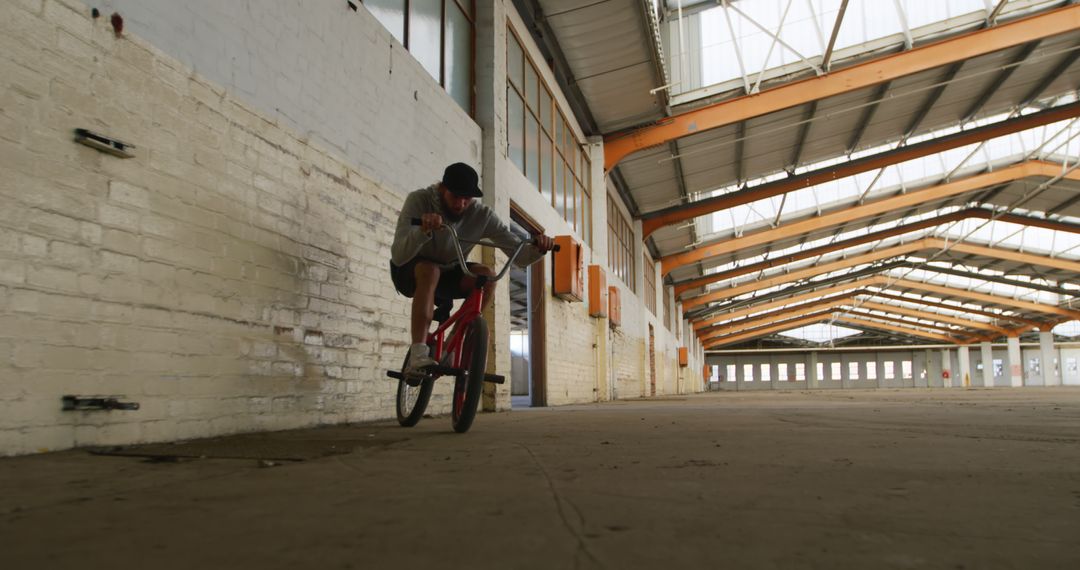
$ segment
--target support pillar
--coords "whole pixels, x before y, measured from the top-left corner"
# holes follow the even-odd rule
[[[1058,370],[1055,370],[1054,362],[1057,352],[1054,348],[1053,332],[1039,332],[1040,354],[1040,359],[1042,363],[1043,377],[1043,382],[1045,386],[1053,386],[1062,385],[1061,376]]]
[[[942,378],[942,353],[926,349],[926,377],[925,382],[927,387],[936,387]]]
[[[807,368],[806,373],[807,385],[807,389],[815,389],[819,387],[818,368],[818,362],[819,354],[815,351],[811,351],[807,360]]]
[[[1007,337],[1007,371],[1010,381],[1010,386],[1015,387],[1019,387],[1023,386],[1023,367],[1022,356],[1018,336]]]
[[[954,377],[955,372],[952,368],[952,351],[949,349],[942,349],[941,354],[941,373],[940,377],[942,386],[944,388],[949,388],[956,385]],[[947,374],[948,378],[945,377]]]
[[[969,346],[961,346],[958,350],[959,369],[957,377],[958,385],[965,388],[971,387],[971,372],[970,363],[971,365]]]
[[[991,342],[980,342],[980,349],[983,368],[982,375],[983,387],[990,388],[994,386],[993,355]]]

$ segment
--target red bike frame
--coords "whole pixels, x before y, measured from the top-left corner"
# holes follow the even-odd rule
[[[483,287],[478,285],[469,295],[462,306],[446,321],[439,325],[434,332],[427,334],[427,344],[434,344],[434,360],[441,363],[444,351],[444,337],[447,329],[456,324],[460,324],[452,334],[445,349],[454,352],[454,359],[449,366],[460,369],[462,368],[463,360],[462,347],[465,333],[470,323],[481,316],[481,309],[483,298]]]

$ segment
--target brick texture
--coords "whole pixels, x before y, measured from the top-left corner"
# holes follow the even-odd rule
[[[0,3],[0,193],[0,454],[19,454],[77,446],[154,441],[392,417],[395,383],[384,378],[385,369],[398,367],[407,343],[408,306],[387,284],[386,270],[393,224],[404,195],[398,186],[381,182],[340,158],[338,153],[273,122],[242,101],[136,37],[115,38],[105,22],[92,20],[77,2]],[[63,394],[121,395],[142,405],[137,412],[60,412]],[[135,158],[123,160],[72,143],[72,131],[79,126],[136,143]],[[432,412],[445,412],[449,400],[443,387],[432,403]]]

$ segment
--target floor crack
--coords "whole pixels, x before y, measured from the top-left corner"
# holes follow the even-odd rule
[[[579,568],[580,556],[583,553],[597,565],[602,568],[606,567],[590,550],[581,531],[585,524],[585,519],[579,508],[570,501],[559,494],[551,477],[546,469],[532,450],[524,444],[516,443],[527,452],[546,480],[558,513],[566,530],[576,538],[578,547],[575,557],[574,569]],[[579,520],[579,528],[572,524],[562,503],[564,503],[573,509]]]

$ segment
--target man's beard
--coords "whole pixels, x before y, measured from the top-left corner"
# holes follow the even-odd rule
[[[444,216],[448,221],[453,222],[457,222],[461,220],[464,214],[464,212],[457,214],[452,211],[448,208],[444,208]]]

